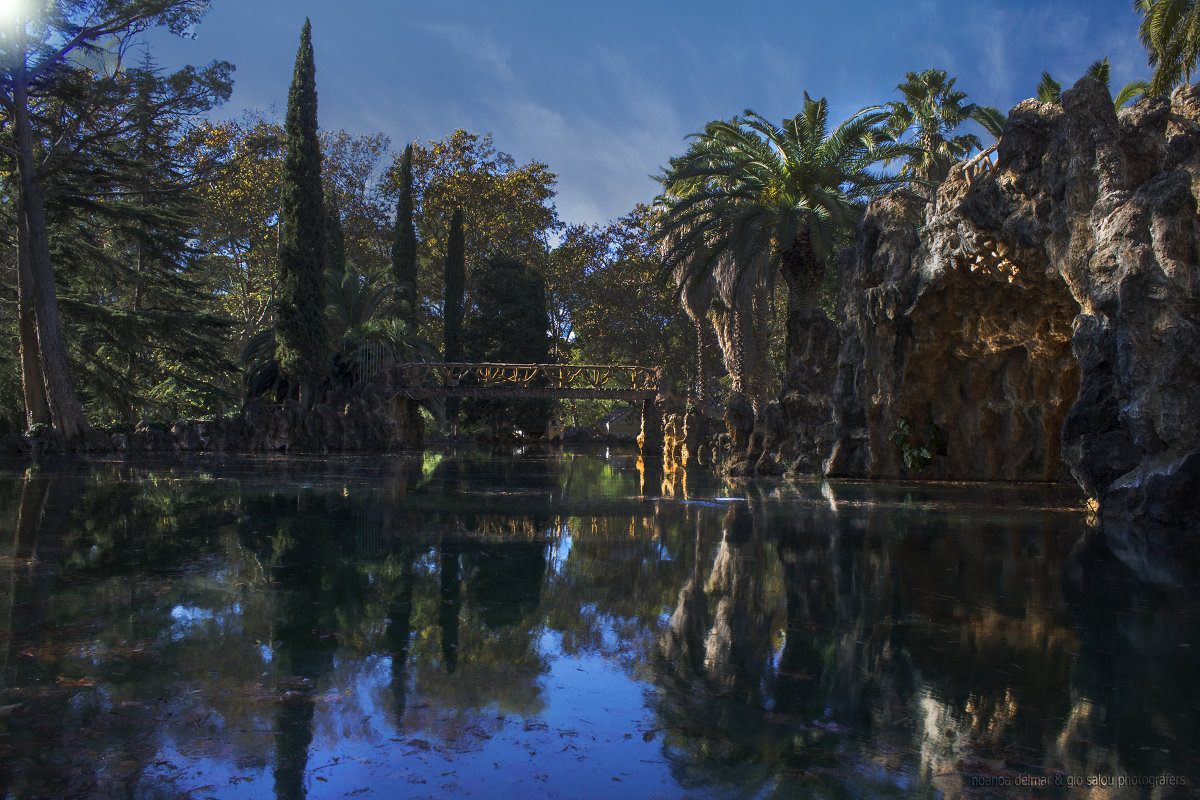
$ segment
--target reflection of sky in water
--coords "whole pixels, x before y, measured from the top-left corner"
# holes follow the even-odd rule
[[[673,781],[646,697],[652,690],[601,655],[563,655],[558,633],[546,631],[537,643],[550,668],[537,682],[544,709],[534,717],[504,713],[493,706],[476,709],[438,708],[436,699],[415,692],[407,698],[414,719],[396,729],[387,707],[392,665],[389,657],[337,659],[327,688],[314,695],[313,740],[308,749],[306,786],[310,798],[352,796],[547,796],[609,798],[632,790],[636,796],[684,797]],[[157,773],[181,790],[204,796],[244,799],[271,795],[272,771],[262,765],[231,763],[223,740],[244,735],[255,741],[241,743],[268,755],[275,748],[271,732],[230,731],[213,741],[198,737],[182,748],[177,744],[162,744],[156,757]]]
[[[217,628],[240,624],[241,605],[235,604],[226,608],[218,609],[208,609],[192,606],[176,605],[169,611],[173,623],[167,634],[172,641],[178,641],[187,636],[196,635],[203,635]]]

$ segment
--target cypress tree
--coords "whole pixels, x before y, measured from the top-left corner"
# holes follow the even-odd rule
[[[411,144],[406,147],[401,162],[401,186],[397,206],[394,241],[392,251],[392,267],[397,289],[397,298],[400,304],[400,313],[410,335],[415,334],[417,325],[417,264],[416,255],[417,243],[413,219],[413,189],[412,162],[413,148]]]
[[[465,285],[465,246],[462,208],[457,208],[452,216],[447,251],[445,274],[444,331],[444,357],[447,362],[459,361],[462,356],[461,334]]]
[[[317,99],[315,85],[315,65],[311,40],[311,23],[306,19],[296,60],[293,81],[290,87],[285,125],[286,146],[280,219],[279,272],[279,299],[276,322],[278,359],[284,375],[300,386],[300,402],[305,409],[312,404],[314,391],[328,370],[329,344],[324,308],[325,217],[321,179],[321,156],[317,131]]]
[[[324,272],[326,285],[325,294],[327,325],[331,342],[336,342],[346,334],[345,316],[342,307],[343,289],[346,278],[345,238],[336,197],[331,197],[326,205],[324,244]]]
[[[340,213],[336,199],[332,199],[328,205],[325,221],[325,245],[324,268],[332,286],[340,286],[346,271],[345,236]]]

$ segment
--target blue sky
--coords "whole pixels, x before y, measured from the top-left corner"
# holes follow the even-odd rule
[[[1149,73],[1130,0],[850,0],[839,2],[744,0],[737,2],[641,0],[386,0],[213,0],[213,9],[191,41],[155,37],[155,55],[164,67],[223,59],[237,65],[234,97],[216,116],[228,117],[256,107],[281,119],[303,18],[312,18],[321,127],[388,134],[397,150],[409,141],[442,138],[458,127],[493,134],[497,146],[519,160],[541,159],[559,174],[557,207],[567,222],[601,222],[621,215],[657,192],[651,177],[707,120],[729,117],[749,108],[776,120],[799,112],[804,94],[829,97],[832,118],[839,121],[860,107],[898,99],[894,89],[907,72],[937,66],[953,75],[972,101],[1005,109],[1032,95],[1044,69],[1069,87],[1092,61],[1107,55],[1112,63],[1114,88]]]

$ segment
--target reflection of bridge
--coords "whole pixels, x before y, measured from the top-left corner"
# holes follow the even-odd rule
[[[398,396],[415,399],[427,399],[436,397],[606,399],[637,401],[654,401],[658,392],[657,370],[640,366],[620,365],[508,364],[504,363],[404,363],[391,367],[403,388],[399,389]]]

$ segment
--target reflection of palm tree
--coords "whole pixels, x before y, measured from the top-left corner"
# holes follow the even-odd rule
[[[787,537],[779,544],[779,556],[783,566],[787,614],[785,641],[775,678],[774,695],[779,713],[799,715],[809,718],[818,715],[826,701],[819,691],[819,682],[826,665],[823,660],[824,645],[837,621],[838,588],[835,583],[836,565],[824,541],[807,537]]]
[[[704,572],[700,554],[702,550],[702,526],[696,525],[695,550],[692,573],[680,592],[677,603],[660,646],[668,662],[685,675],[697,674],[701,671],[704,661],[704,641],[711,622],[708,607],[708,601],[704,588]]]
[[[706,579],[699,525],[697,529],[696,550],[692,573],[680,592],[678,602],[659,645],[677,677],[688,680],[696,676],[723,692],[754,692],[762,685],[771,647],[771,611],[765,602],[767,577],[764,541],[754,528],[754,516],[745,503],[737,503],[730,506],[726,515],[723,536]],[[713,601],[717,603],[715,613],[709,611]]]
[[[705,647],[705,668],[708,678],[727,690],[753,692],[761,686],[764,670],[768,662],[771,645],[769,612],[764,602],[766,573],[764,544],[754,527],[754,517],[746,503],[735,503],[730,506],[726,516],[723,537],[709,577],[707,589],[710,595],[720,597]]]

